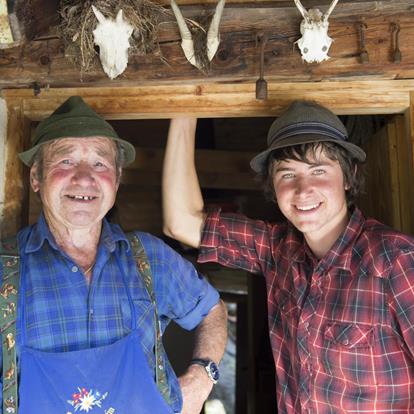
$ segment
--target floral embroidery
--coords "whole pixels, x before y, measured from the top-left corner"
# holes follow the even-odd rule
[[[95,407],[102,408],[102,401],[108,396],[108,392],[104,393],[103,395],[98,391],[93,392],[92,388],[88,391],[87,389],[78,387],[78,392],[73,393],[72,400],[68,400],[67,402],[74,407],[75,411],[83,411],[87,412],[91,411]],[[71,414],[69,411],[67,414]]]

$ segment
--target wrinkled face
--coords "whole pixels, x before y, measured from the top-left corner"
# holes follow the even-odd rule
[[[39,179],[38,164],[34,164],[31,169],[31,184],[34,191],[40,193],[44,213],[48,222],[52,227],[59,228],[63,227],[72,229],[81,228],[89,228],[100,223],[102,219],[109,210],[113,206],[119,183],[115,163],[116,151],[115,144],[110,139],[101,137],[92,137],[90,138],[68,138],[56,140],[47,145],[44,151],[42,180]]]
[[[332,42],[332,40],[328,35],[328,30],[329,24],[326,20],[316,21],[309,21],[303,20],[301,24],[301,31],[302,37],[295,43],[297,43],[302,55],[302,59],[309,63],[316,62],[318,63],[323,61],[329,59],[328,52]]]
[[[96,28],[93,32],[94,38],[94,43],[99,46],[100,59],[105,73],[113,80],[127,68],[128,58],[129,39],[133,31],[133,27],[123,20],[122,17],[115,20],[109,19],[99,22]]]
[[[310,164],[301,161],[291,160],[276,161],[273,167],[273,181],[277,203],[282,213],[296,228],[304,234],[306,239],[321,240],[332,235],[332,232],[342,231],[347,221],[348,212],[345,191],[348,185],[345,185],[343,172],[338,161],[334,161],[328,158],[321,149]]]

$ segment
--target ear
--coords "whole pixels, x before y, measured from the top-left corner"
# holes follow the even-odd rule
[[[32,188],[35,193],[39,192],[40,188],[40,182],[38,178],[38,164],[36,163],[34,164],[33,164],[30,170],[30,183]]]
[[[93,5],[92,4],[92,9],[99,23],[103,24],[104,22],[105,24],[106,19],[102,13]]]
[[[353,175],[352,173],[354,179],[355,178],[357,173],[358,167],[356,164],[354,167]],[[346,182],[345,181],[345,185],[344,187],[345,191],[348,191],[350,188],[350,184]]]
[[[122,173],[123,169],[122,167],[119,167],[117,179],[116,186],[116,191],[118,191],[121,180]]]

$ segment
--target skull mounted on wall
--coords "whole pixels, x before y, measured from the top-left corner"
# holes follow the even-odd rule
[[[324,14],[318,9],[312,9],[306,10],[301,3],[300,0],[294,0],[295,4],[299,10],[303,17],[300,28],[300,30],[302,37],[295,42],[300,49],[303,60],[309,63],[315,62],[319,63],[325,60],[329,59],[328,52],[333,40],[328,35],[329,24],[328,19],[338,1],[339,0],[333,0],[326,13]]]
[[[107,18],[92,4],[92,9],[98,21],[97,27],[93,30],[94,42],[99,48],[99,54],[103,69],[111,80],[123,73],[127,66],[128,60],[128,50],[130,46],[129,39],[133,32],[133,28],[123,17],[123,11],[120,9],[115,19]]]

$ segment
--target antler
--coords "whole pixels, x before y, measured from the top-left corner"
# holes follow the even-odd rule
[[[308,15],[308,13],[307,11],[301,3],[300,0],[294,0],[294,2],[297,8],[298,8],[304,19],[306,19]]]
[[[182,40],[181,45],[185,55],[188,61],[195,66],[197,66],[194,53],[194,45],[191,33],[179,8],[175,1],[176,0],[171,0],[171,7],[177,21],[178,26]]]
[[[335,7],[338,2],[338,0],[333,0],[329,8],[325,14],[324,16],[324,20],[328,20],[329,17]]]
[[[219,27],[223,11],[224,10],[225,0],[219,0],[213,17],[211,21],[210,27],[207,34],[207,54],[210,62],[212,60],[218,48],[220,42],[219,37]]]

